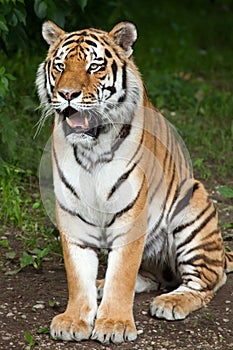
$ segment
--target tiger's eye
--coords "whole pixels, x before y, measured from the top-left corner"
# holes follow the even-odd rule
[[[94,70],[98,68],[98,64],[94,63],[92,63],[89,67],[90,70]]]

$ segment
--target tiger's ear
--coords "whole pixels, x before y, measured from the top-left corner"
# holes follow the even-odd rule
[[[133,45],[136,41],[137,39],[137,30],[134,24],[130,22],[121,22],[115,26],[111,31],[109,34],[111,38],[112,37],[116,44],[123,48],[125,54],[128,58],[132,55],[133,51]]]
[[[46,42],[50,45],[54,44],[59,37],[65,33],[62,29],[53,22],[51,21],[47,21],[43,23],[42,30],[42,35]]]

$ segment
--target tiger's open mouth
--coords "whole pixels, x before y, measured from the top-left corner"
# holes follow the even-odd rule
[[[65,124],[65,131],[66,135],[68,135],[72,133],[85,134],[95,138],[97,137],[99,128],[99,124],[98,120],[95,116],[94,117],[92,112],[87,110],[75,110],[75,109],[71,107],[67,107],[62,113],[64,118]]]

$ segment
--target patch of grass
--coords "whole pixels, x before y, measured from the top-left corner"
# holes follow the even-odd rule
[[[19,267],[16,269],[7,271],[10,274],[15,274],[27,266],[33,266],[36,270],[40,269],[42,261],[49,254],[55,254],[62,257],[60,242],[58,238],[58,231],[48,220],[42,204],[38,190],[38,184],[37,179],[33,176],[31,171],[21,169],[17,167],[4,164],[1,172],[0,185],[0,206],[2,217],[1,216],[2,225],[0,229],[0,233],[2,233],[4,238],[0,240],[0,246],[5,248],[5,260],[9,263],[17,258]],[[18,256],[8,240],[4,236],[4,232],[8,227],[14,227],[14,240],[19,241],[19,244],[22,248],[22,254]]]
[[[3,219],[4,224],[9,221],[13,224],[16,224],[21,230],[23,225],[23,218],[25,214],[23,207],[24,207],[31,201],[30,197],[24,200],[22,195],[24,188],[24,182],[20,180],[22,177],[28,177],[31,175],[31,171],[25,171],[21,169],[5,164],[1,172],[0,186],[1,200],[1,209],[3,214],[4,212]]]

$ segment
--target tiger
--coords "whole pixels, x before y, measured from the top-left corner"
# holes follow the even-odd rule
[[[67,33],[52,21],[45,21],[42,27],[42,35],[49,46],[47,57],[40,65],[37,72],[36,84],[43,112],[40,122],[42,126],[50,114],[54,115],[51,152],[52,156],[53,181],[56,204],[56,217],[61,239],[69,293],[66,310],[53,318],[50,328],[51,337],[68,341],[79,341],[91,338],[102,343],[133,341],[138,337],[133,314],[134,293],[162,290],[162,294],[155,296],[150,303],[150,314],[159,319],[180,320],[205,305],[214,297],[215,293],[226,281],[226,274],[233,270],[233,253],[225,251],[214,204],[201,182],[195,179],[185,146],[173,127],[150,101],[142,78],[133,58],[133,48],[138,36],[136,26],[131,22],[120,22],[109,32],[92,28]],[[108,254],[107,268],[104,280],[98,282],[99,253],[103,248]],[[101,291],[102,297],[100,303],[97,297]]]

